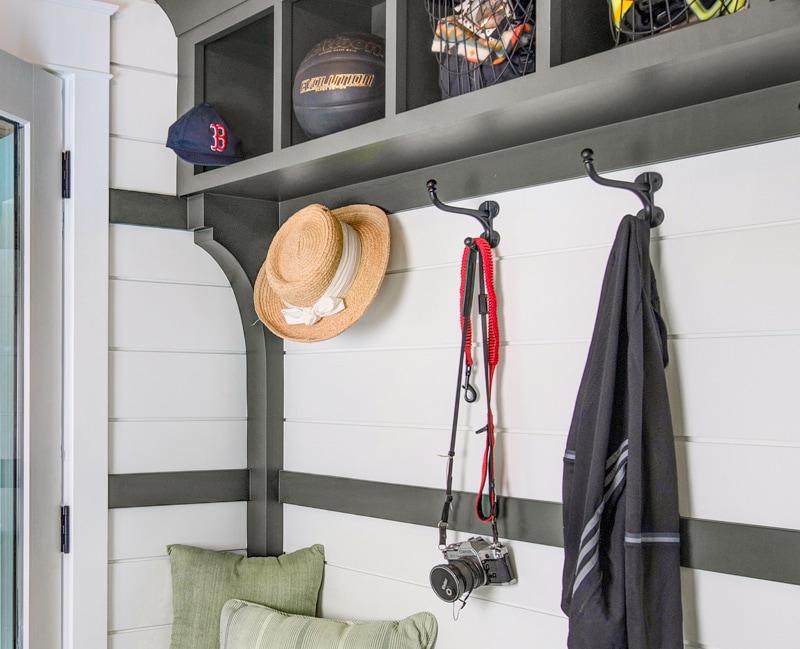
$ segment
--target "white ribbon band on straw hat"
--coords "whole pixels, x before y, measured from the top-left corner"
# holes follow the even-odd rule
[[[340,221],[342,232],[342,250],[340,260],[331,283],[314,304],[308,307],[300,307],[283,302],[287,308],[281,310],[286,323],[290,325],[314,325],[323,318],[343,311],[346,307],[343,297],[351,286],[358,270],[361,257],[361,241],[355,230],[345,223]]]

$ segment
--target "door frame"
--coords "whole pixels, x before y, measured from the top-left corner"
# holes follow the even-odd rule
[[[63,557],[63,617],[61,646],[65,649],[108,649],[108,521],[107,500],[108,478],[108,223],[111,62],[113,55],[110,20],[120,4],[99,0],[45,0],[33,3],[23,0],[15,0],[1,11],[2,48],[61,77],[64,82],[64,147],[72,152],[71,198],[64,200],[64,373],[67,378],[63,420],[64,440],[64,500],[72,509],[71,552]],[[29,95],[20,95],[20,105],[30,106]],[[24,111],[5,107],[7,111],[20,116]],[[41,649],[54,649],[58,643]],[[53,626],[52,619],[42,623]]]
[[[64,84],[64,147],[71,152],[72,163],[70,197],[64,201],[64,359],[65,387],[63,420],[64,434],[64,500],[71,508],[71,550],[63,557],[64,649],[107,649],[109,641],[107,620],[109,576],[108,561],[108,361],[109,304],[108,300],[109,254],[109,111],[111,73],[48,65],[48,69],[62,77]]]
[[[62,218],[60,154],[63,138],[62,80],[57,76],[5,53],[0,53],[0,73],[4,81],[0,102],[1,114],[20,125],[19,152],[20,183],[18,196],[21,239],[21,326],[18,334],[20,355],[18,382],[21,410],[18,422],[21,427],[21,527],[21,614],[18,633],[23,649],[51,649],[61,645],[62,602],[60,536],[62,411],[63,379],[62,356]]]

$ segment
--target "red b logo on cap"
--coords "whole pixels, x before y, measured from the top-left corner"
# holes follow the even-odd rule
[[[211,150],[217,152],[224,152],[227,146],[227,130],[224,125],[217,123],[213,123],[209,125],[213,133],[213,142],[211,146]]]

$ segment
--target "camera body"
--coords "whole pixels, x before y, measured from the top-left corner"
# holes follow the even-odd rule
[[[473,590],[482,586],[492,584],[508,585],[516,583],[516,573],[507,547],[500,543],[493,544],[481,537],[473,537],[465,541],[450,544],[441,549],[447,563],[434,566],[430,573],[430,582],[434,591],[440,599],[451,603],[456,601]]]

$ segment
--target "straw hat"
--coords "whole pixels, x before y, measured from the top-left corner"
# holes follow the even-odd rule
[[[333,210],[317,203],[302,209],[289,218],[275,235],[255,283],[254,294],[255,309],[260,319],[274,334],[285,339],[301,342],[321,341],[338,335],[357,321],[363,314],[376,295],[383,279],[388,261],[390,242],[388,219],[382,209],[369,205],[352,205]]]

